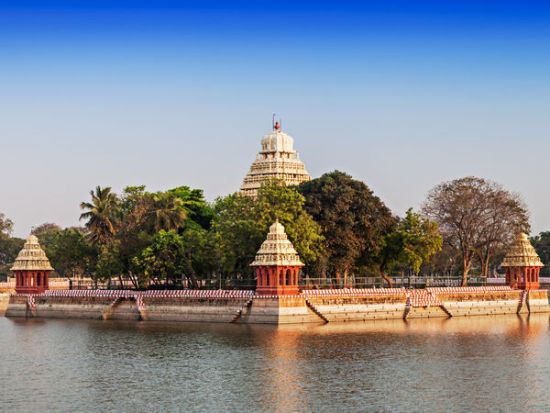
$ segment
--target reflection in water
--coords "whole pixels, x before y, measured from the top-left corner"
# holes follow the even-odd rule
[[[0,411],[157,411],[161,410],[182,411],[471,411],[550,411],[550,377],[549,327],[547,314],[526,316],[505,316],[403,321],[399,320],[341,324],[272,326],[138,323],[132,322],[11,320],[0,317],[1,375],[6,378]]]

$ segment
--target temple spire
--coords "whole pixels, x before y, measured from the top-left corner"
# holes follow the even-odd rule
[[[275,121],[275,113],[273,116],[273,131],[261,139],[261,149],[246,176],[241,187],[241,194],[252,197],[256,197],[259,189],[264,182],[271,180],[281,180],[288,186],[294,186],[311,179],[308,173],[293,146],[294,142],[293,138],[281,130],[281,121]]]

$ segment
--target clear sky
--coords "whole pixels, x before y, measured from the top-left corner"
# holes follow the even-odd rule
[[[152,191],[183,185],[203,188],[208,200],[237,190],[259,148],[260,138],[270,130],[273,111],[283,118],[283,129],[292,135],[309,172],[315,177],[338,168],[365,182],[399,215],[409,207],[419,207],[430,189],[439,182],[468,175],[490,178],[521,194],[530,208],[534,233],[550,229],[550,4],[530,1],[284,1],[96,1],[0,0],[0,210],[16,222],[16,235],[25,236],[32,226],[51,221],[66,226],[78,224],[79,204],[96,185],[111,186],[117,191],[128,185],[145,184]]]

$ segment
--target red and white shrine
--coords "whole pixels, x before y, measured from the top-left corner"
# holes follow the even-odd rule
[[[534,247],[531,244],[526,234],[521,233],[511,246],[501,265],[506,271],[506,284],[514,288],[529,290],[535,290],[540,288],[539,277],[540,269],[544,266]]]
[[[26,293],[39,294],[49,289],[49,273],[54,270],[51,265],[45,253],[41,247],[36,236],[32,235],[26,240],[23,248],[19,253],[11,269],[15,276],[16,280],[16,293]]]
[[[298,282],[300,270],[304,265],[291,242],[289,241],[283,225],[276,221],[270,228],[266,239],[261,246],[251,266],[255,267],[257,282],[256,294],[263,295],[295,295],[299,293]]]

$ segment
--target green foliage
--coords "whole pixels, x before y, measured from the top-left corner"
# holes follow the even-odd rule
[[[62,230],[62,228],[56,224],[50,223],[44,223],[32,229],[31,233],[37,237],[39,241],[47,256],[50,257],[53,253],[55,246],[57,236]]]
[[[214,207],[215,215],[212,225],[212,235],[215,243],[220,253],[220,271],[231,274],[246,274],[250,275],[252,271],[249,266],[265,237],[265,228],[257,222],[254,201],[250,198],[237,194],[233,194],[216,200]]]
[[[436,223],[409,209],[404,218],[399,220],[394,230],[386,236],[384,249],[381,254],[382,259],[381,264],[382,269],[396,270],[411,269],[414,273],[418,273],[422,265],[430,259],[435,254],[441,250],[442,244],[442,237],[439,231]]]
[[[17,238],[12,238],[11,235],[13,228],[13,222],[2,213],[0,213],[0,281],[6,280],[6,279],[10,272],[10,268],[17,255],[24,244],[24,240]]]
[[[6,279],[10,272],[10,269],[14,261],[24,244],[24,240],[19,238],[14,238],[6,236],[0,236],[0,281],[6,280]]]
[[[181,200],[184,208],[188,211],[189,220],[197,224],[204,229],[209,230],[214,215],[213,210],[204,198],[204,194],[202,190],[198,189],[192,189],[186,186],[182,186],[169,190],[168,193]]]
[[[50,261],[58,274],[65,277],[89,276],[94,269],[97,258],[97,251],[95,247],[87,242],[84,232],[79,228],[66,228],[59,232],[55,240],[55,249],[48,254]]]
[[[87,220],[85,225],[89,232],[90,240],[95,244],[104,244],[110,242],[115,233],[115,222],[118,205],[118,197],[112,192],[110,187],[102,188],[98,185],[94,191],[90,191],[91,198],[91,202],[82,202],[79,207],[85,211],[80,216],[80,220]]]
[[[219,198],[211,205],[206,201],[202,190],[182,186],[165,191],[148,192],[144,186],[127,186],[119,196],[108,188],[96,187],[91,193],[90,202],[81,202],[86,229],[72,228],[63,229],[54,224],[43,224],[34,230],[56,271],[62,276],[91,275],[95,280],[130,279],[136,287],[146,288],[152,283],[181,286],[184,279],[196,287],[198,279],[223,277],[250,278],[254,275],[250,265],[274,220],[281,222],[310,274],[320,276],[381,275],[391,283],[387,273],[409,271],[416,273],[429,266],[432,271],[442,274],[453,274],[478,259],[487,274],[488,263],[499,260],[511,235],[528,227],[527,212],[519,198],[493,183],[473,177],[441,184],[433,190],[424,211],[433,221],[411,210],[401,219],[395,217],[379,198],[363,183],[342,172],[335,171],[296,187],[288,187],[278,180],[265,182],[254,199],[237,194]],[[0,213],[0,278],[5,275],[23,244],[23,240],[10,237],[14,223]],[[550,231],[531,239],[544,262],[550,267]],[[460,245],[461,234],[468,234],[468,245]],[[443,250],[440,229],[447,237]],[[459,223],[468,226],[453,234]],[[460,262],[466,253],[469,261]]]
[[[187,266],[185,254],[185,247],[182,238],[174,231],[167,231],[161,230],[154,238],[152,244],[144,249],[141,254],[133,259],[136,266],[142,269],[145,279],[155,281],[153,282],[167,281],[174,285],[180,280]]]
[[[542,232],[538,235],[531,238],[531,242],[536,250],[541,259],[545,266],[541,270],[541,276],[550,276],[550,231],[545,231],[547,232]]]
[[[109,280],[114,277],[119,276],[123,273],[124,269],[121,263],[120,256],[120,246],[118,241],[114,241],[107,245],[99,245],[99,252],[97,260],[96,269],[94,276],[94,279],[101,281]]]
[[[58,225],[48,223],[40,226],[33,230],[33,234],[37,236],[56,273],[63,277],[73,277],[79,275],[90,275],[94,269],[97,256],[97,249],[86,240],[85,232],[79,228],[71,228],[61,229]]]
[[[299,192],[306,198],[305,209],[321,227],[325,240],[325,255],[323,260],[328,272],[337,276],[372,265],[378,259],[378,255],[384,244],[385,235],[392,229],[396,220],[392,215],[390,211],[383,203],[363,182],[355,180],[350,176],[339,171],[335,171],[301,184],[298,188]]]
[[[255,200],[238,194],[234,194],[217,200],[214,207],[215,216],[212,225],[212,230],[215,242],[220,252],[221,260],[220,266],[226,273],[251,275],[252,270],[249,266],[263,241],[264,241],[270,225],[277,219],[283,224],[291,242],[307,265],[313,264],[322,254],[322,238],[319,225],[308,215],[304,208],[304,198],[294,188],[284,186],[279,182],[273,181],[265,184],[261,187]]]
[[[210,232],[200,227],[188,227],[181,235],[184,246],[184,251],[186,259],[185,273],[191,280],[201,276],[203,277],[215,274],[219,269],[220,255],[213,238]]]
[[[171,191],[153,193],[146,191],[145,186],[131,186],[125,188],[120,198],[111,192],[110,188],[98,188],[91,192],[92,202],[83,202],[80,207],[87,211],[81,215],[81,219],[87,219],[86,225],[92,243],[98,247],[99,253],[97,272],[97,277],[103,279],[109,279],[113,276],[128,276],[136,286],[144,283],[140,268],[136,266],[134,258],[138,257],[153,241],[156,235],[161,231],[168,231],[185,232],[186,227],[195,227],[200,225],[193,222],[187,222],[189,213],[195,214],[207,224],[207,205],[202,195],[202,191],[192,190],[186,187],[177,188]],[[108,263],[118,270],[114,272],[107,269]],[[102,247],[107,245],[113,246],[110,250]]]
[[[170,193],[158,192],[152,195],[152,201],[149,213],[154,231],[157,232],[161,230],[168,231],[172,230],[177,231],[183,224],[187,217],[187,210],[185,209],[183,201]]]
[[[254,204],[255,218],[264,235],[262,241],[264,240],[269,227],[277,220],[283,225],[290,240],[293,244],[301,258],[307,264],[311,264],[317,260],[321,255],[323,251],[322,246],[323,238],[321,234],[321,228],[306,211],[304,207],[305,203],[305,198],[293,187],[288,187],[279,181],[267,181],[260,189],[258,193],[258,198]]]

